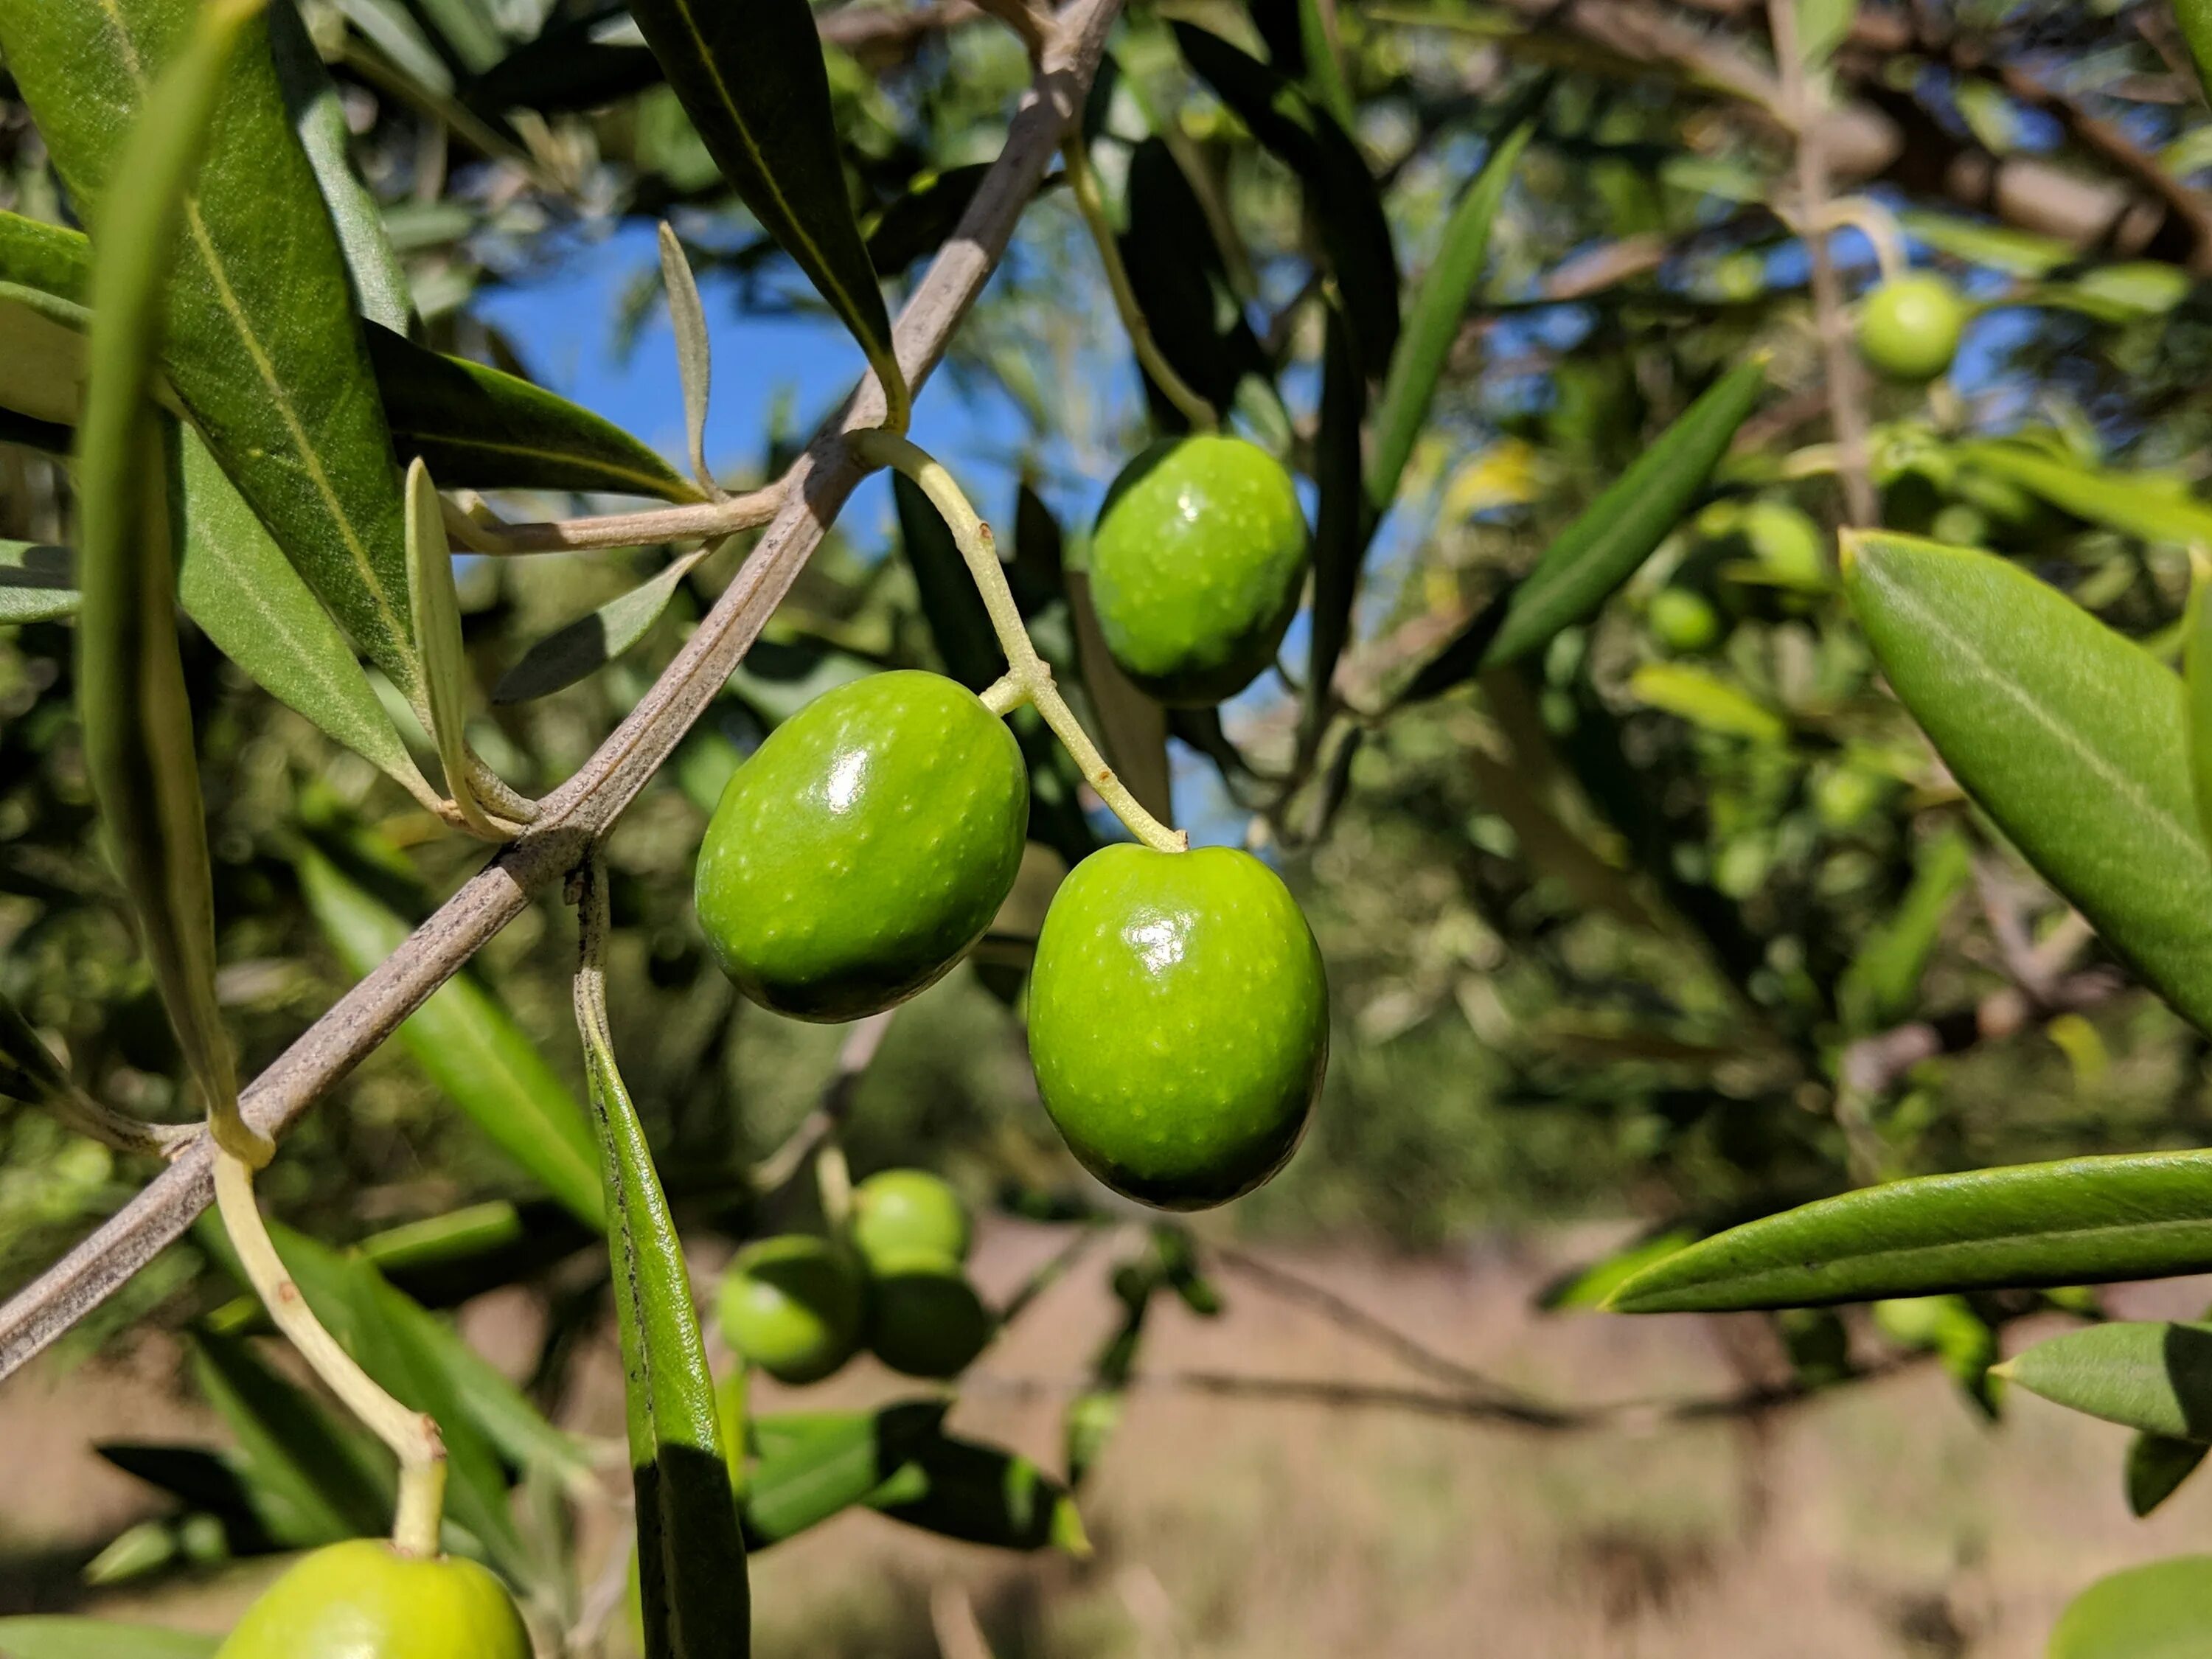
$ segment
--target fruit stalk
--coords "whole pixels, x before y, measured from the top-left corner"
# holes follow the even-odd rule
[[[1211,404],[1188,384],[1162,355],[1139,307],[1114,234],[1095,174],[1090,164],[1086,143],[1079,132],[1072,133],[1061,146],[1066,172],[1074,198],[1097,248],[1119,315],[1142,368],[1197,432],[1212,432],[1218,427],[1218,415]]]
[[[218,1152],[215,1162],[215,1189],[219,1212],[249,1282],[262,1299],[272,1322],[333,1394],[395,1453],[399,1463],[398,1497],[392,1536],[392,1547],[402,1555],[428,1559],[438,1556],[447,1469],[445,1448],[434,1419],[412,1410],[384,1391],[339,1345],[313,1312],[281,1260],[263,1220],[254,1193],[252,1168],[228,1152]]]
[[[1120,781],[1060,695],[1051,672],[1030,639],[994,548],[992,534],[948,471],[921,447],[897,434],[875,429],[852,434],[854,452],[867,464],[896,468],[923,491],[943,517],[976,585],[1008,665],[1010,673],[983,694],[993,711],[1006,714],[1024,699],[1031,703],[1075,760],[1085,780],[1138,840],[1157,852],[1186,851],[1188,837],[1156,819]]]

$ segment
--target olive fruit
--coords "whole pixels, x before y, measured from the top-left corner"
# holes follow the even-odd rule
[[[1251,854],[1223,848],[1166,854],[1123,843],[1103,848],[1078,864],[1052,899],[1037,944],[1028,1001],[1030,1046],[1042,1101],[1073,1152],[1096,1176],[1126,1194],[1165,1208],[1192,1209],[1231,1200],[1267,1180],[1295,1150],[1321,1083],[1328,1053],[1327,986],[1320,953],[1298,905],[1277,876]]]
[[[1102,634],[1115,661],[1155,699],[1175,706],[1213,704],[1243,690],[1271,662],[1298,600],[1308,549],[1307,525],[1291,478],[1276,459],[1243,439],[1202,434],[1155,443],[1132,460],[1111,485],[1097,521],[1090,553],[1090,589]]]
[[[361,1539],[319,1548],[292,1566],[252,1605],[217,1651],[216,1659],[532,1659],[532,1644],[508,1592],[489,1571],[472,1561],[454,1558],[422,1559],[401,1555],[386,1540]]]
[[[939,675],[903,670],[871,676],[828,691],[779,726],[729,779],[709,824],[696,868],[696,902],[702,926],[722,968],[746,996],[777,1012],[820,1022],[854,1018],[890,1006],[933,982],[982,934],[1013,884],[1026,836],[1029,787],[1020,750],[1006,726],[964,687]]]
[[[858,1347],[863,1323],[865,1291],[858,1267],[846,1251],[827,1240],[806,1235],[786,1235],[755,1241],[735,1255],[719,1290],[718,1315],[723,1335],[733,1352],[781,1382],[798,1385],[816,1381],[838,1370]]]
[[[1917,383],[1930,380],[1948,368],[1955,355],[1966,318],[1965,307],[1957,291],[1945,277],[1921,271],[1898,277],[1878,285],[1865,300],[1858,323],[1858,344],[1866,361],[1884,375],[1902,381]]]
[[[1668,652],[1693,654],[1709,650],[1720,640],[1721,622],[1711,604],[1698,592],[1682,587],[1668,586],[1652,597],[1647,617],[1653,636]]]
[[[872,1352],[890,1369],[916,1377],[945,1378],[957,1375],[980,1352],[991,1334],[994,1322],[957,1261],[927,1249],[892,1251],[870,1263],[868,1343]]]
[[[851,1231],[854,1244],[872,1266],[880,1258],[904,1250],[933,1254],[957,1262],[965,1261],[970,1243],[970,1221],[965,1204],[948,1183],[928,1171],[908,1169],[880,1170],[854,1188]]]
[[[1820,587],[1828,581],[1823,534],[1814,521],[1798,507],[1783,500],[1760,499],[1745,507],[1739,528],[1759,563],[1774,578],[1790,586]]]

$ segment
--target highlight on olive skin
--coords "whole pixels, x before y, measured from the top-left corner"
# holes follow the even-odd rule
[[[362,1539],[325,1547],[302,1558],[256,1600],[216,1651],[215,1659],[532,1659],[533,1646],[511,1596],[497,1578],[477,1562],[460,1558],[416,1559],[402,1555],[386,1540]]]

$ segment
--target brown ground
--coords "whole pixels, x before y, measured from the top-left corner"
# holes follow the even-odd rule
[[[2212,1477],[2187,1488],[2148,1522],[2129,1518],[2119,1490],[2124,1433],[2016,1395],[2002,1430],[1984,1428],[1941,1375],[1925,1367],[1787,1411],[1762,1429],[1737,1421],[1550,1434],[1372,1407],[1215,1397],[1172,1385],[1140,1390],[1084,1503],[1097,1559],[1010,1558],[925,1538],[869,1514],[851,1515],[758,1559],[752,1568],[762,1659],[922,1659],[939,1651],[930,1630],[931,1591],[959,1587],[980,1613],[997,1659],[1862,1659],[1869,1656],[2032,1659],[2065,1599],[2106,1571],[2203,1547],[2212,1524]],[[1706,1323],[1532,1315],[1528,1295],[1567,1254],[1559,1240],[1411,1261],[1348,1253],[1271,1255],[1461,1361],[1548,1397],[1585,1401],[1729,1393],[1741,1384]],[[134,1363],[37,1372],[0,1391],[0,1606],[52,1605],[84,1541],[143,1513],[141,1492],[89,1455],[93,1438],[209,1435],[205,1418],[173,1395],[164,1352],[150,1346]],[[1231,1310],[1211,1323],[1163,1306],[1147,1342],[1146,1369],[1432,1387],[1308,1310],[1230,1277]],[[1056,1463],[1059,1400],[1109,1320],[1096,1266],[1065,1279],[994,1352],[954,1422]],[[109,1598],[110,1612],[218,1628],[254,1580],[240,1573],[160,1597]],[[988,1237],[976,1269],[987,1289],[1007,1289],[1051,1248],[1047,1236],[1008,1226]],[[2133,1289],[2119,1299],[2129,1314],[2196,1316],[2208,1286],[2191,1281]],[[856,1402],[897,1392],[893,1379],[859,1366],[806,1396],[809,1406]],[[476,1310],[470,1326],[495,1350],[513,1344],[514,1307]],[[614,1376],[601,1366],[584,1409],[611,1428]]]

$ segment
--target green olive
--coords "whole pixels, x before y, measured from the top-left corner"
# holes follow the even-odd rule
[[[965,1205],[951,1186],[937,1176],[921,1170],[895,1169],[878,1172],[858,1184],[853,1194],[852,1242],[871,1265],[880,1258],[900,1252],[921,1251],[957,1261],[965,1261],[970,1244],[970,1219]]]
[[[1827,582],[1826,541],[1818,526],[1804,512],[1784,500],[1760,499],[1746,507],[1739,526],[1757,560],[1777,577],[1795,585],[1817,587]]]
[[[842,1366],[858,1347],[864,1319],[865,1290],[858,1268],[848,1252],[826,1240],[808,1235],[785,1235],[753,1242],[737,1253],[721,1283],[717,1311],[724,1338],[737,1354],[785,1383],[803,1384],[826,1377]]]
[[[1721,634],[1721,622],[1711,604],[1698,593],[1686,588],[1668,586],[1652,597],[1647,617],[1653,637],[1669,652],[1694,654],[1710,650],[1717,641]]]
[[[1858,343],[1867,362],[1884,375],[1906,383],[1926,382],[1946,372],[1955,356],[1966,314],[1961,297],[1948,280],[1931,272],[1911,273],[1879,284],[1864,301],[1858,324]]]
[[[1227,1201],[1262,1183],[1286,1161],[1304,1131],[1326,1066],[1328,1036],[1326,975],[1318,949],[1298,905],[1277,876],[1252,855],[1226,848],[1164,854],[1123,843],[1104,848],[1078,864],[1052,900],[1038,940],[1028,1001],[1030,1046],[1042,1101],[1076,1157],[1100,1179],[1126,1194],[1166,1208],[1193,1209]]]
[[[510,1595],[485,1568],[461,1558],[405,1558],[381,1540],[354,1540],[314,1551],[289,1569],[252,1604],[217,1651],[216,1659],[531,1659],[532,1644]]]
[[[958,1261],[930,1250],[892,1251],[871,1262],[868,1340],[871,1350],[886,1366],[908,1376],[945,1379],[959,1373],[981,1351],[993,1333],[994,1319],[979,1298]]]
[[[869,677],[826,692],[776,729],[729,780],[708,830],[696,866],[696,902],[702,926],[721,966],[743,993],[768,1008],[817,1022],[850,1019],[888,1007],[933,982],[982,934],[1012,887],[1026,834],[1029,787],[1018,745],[1003,722],[962,685],[936,674],[898,671]]]
[[[1298,601],[1308,551],[1307,526],[1292,480],[1276,459],[1243,440],[1209,434],[1163,441],[1145,450],[1115,478],[1101,511],[1090,553],[1091,593],[1109,652],[1127,673],[1158,701],[1176,705],[1212,704],[1243,690],[1270,664]]]

